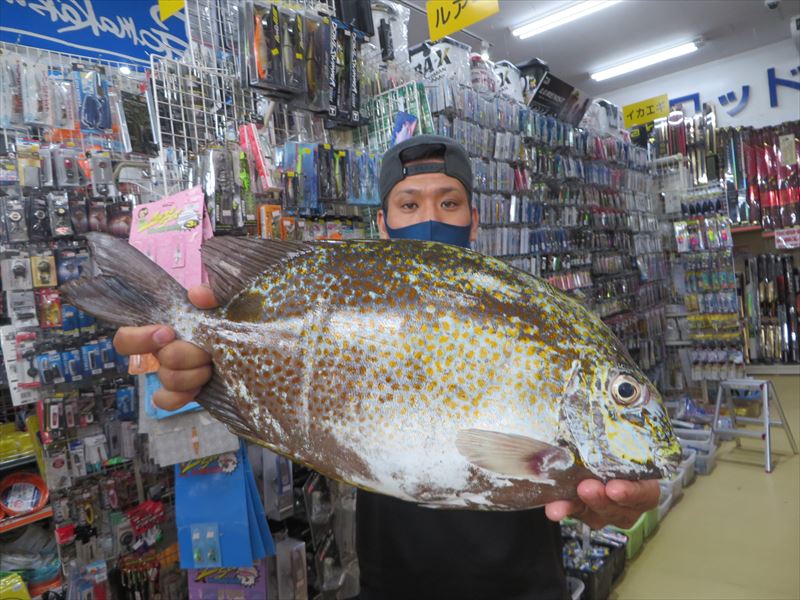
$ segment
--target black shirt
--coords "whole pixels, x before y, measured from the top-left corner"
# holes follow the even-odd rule
[[[390,497],[358,490],[356,533],[361,582],[361,600],[564,600],[569,598],[562,563],[562,547],[559,525],[548,520],[543,509],[509,512],[486,512],[426,508]]]

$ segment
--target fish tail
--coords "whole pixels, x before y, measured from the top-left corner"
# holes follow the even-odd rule
[[[91,275],[68,282],[60,287],[66,302],[97,318],[117,326],[136,326],[159,323],[172,326],[177,314],[195,310],[187,299],[185,289],[166,272],[127,242],[109,235],[94,232],[86,234],[92,261]]]

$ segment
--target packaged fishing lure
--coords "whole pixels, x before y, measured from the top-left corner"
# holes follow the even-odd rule
[[[2,53],[0,57],[0,127],[14,127],[23,124],[23,108],[22,87],[20,71],[20,60],[17,55],[10,53]]]
[[[17,169],[19,177],[19,185],[23,188],[38,188],[41,184],[41,158],[39,153],[40,143],[36,140],[24,138],[16,138],[17,164]]]
[[[42,197],[37,196],[30,198],[29,211],[30,237],[31,241],[47,241],[52,237],[50,226],[50,222],[48,212],[48,204],[46,199]]]
[[[73,81],[69,78],[69,74],[57,68],[50,68],[48,74],[50,98],[50,116],[49,121],[55,129],[66,129],[70,130],[75,129],[76,123],[76,112],[74,89]]]
[[[331,54],[330,50],[332,35],[330,18],[326,17],[317,17],[311,16],[305,18],[305,32],[306,40],[305,44],[307,72],[307,90],[306,105],[309,110],[327,113],[330,106],[330,91],[332,83],[329,78]]]
[[[15,243],[29,241],[29,237],[26,214],[26,205],[24,199],[16,196],[8,196],[2,199],[3,218],[6,226],[6,235],[8,242]]]
[[[283,84],[288,91],[297,92],[306,92],[306,53],[305,20],[302,14],[288,9],[280,9],[279,14],[281,54],[283,65],[284,80]]]
[[[244,36],[240,38],[242,50],[245,54],[243,62],[246,66],[248,76],[247,83],[252,86],[270,89],[282,89],[285,83],[284,64],[282,54],[285,49],[281,42],[281,21],[280,12],[276,4],[260,4],[248,2],[240,12],[242,23],[240,29]]]
[[[35,64],[24,59],[20,64],[20,70],[23,112],[23,120],[27,125],[48,126],[52,125],[51,118],[51,95],[47,67],[42,64]]]
[[[108,85],[104,68],[93,65],[89,66],[75,63],[72,68],[78,101],[78,113],[81,132],[87,133],[107,133],[111,128],[112,124]]]

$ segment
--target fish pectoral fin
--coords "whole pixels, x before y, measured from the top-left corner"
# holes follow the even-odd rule
[[[215,418],[223,423],[236,435],[257,440],[261,437],[258,432],[253,429],[248,420],[238,409],[238,403],[233,401],[224,381],[218,372],[214,370],[211,380],[204,386],[196,398],[197,402]]]
[[[456,446],[459,452],[470,462],[482,468],[508,476],[545,477],[551,472],[568,470],[574,463],[574,457],[568,450],[525,436],[478,429],[465,429],[458,432]]]

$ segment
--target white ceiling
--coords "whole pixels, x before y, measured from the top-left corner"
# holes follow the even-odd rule
[[[789,18],[800,13],[800,0],[781,0],[777,9],[769,10],[763,0],[627,0],[592,15],[522,41],[512,36],[509,28],[525,24],[564,5],[570,5],[574,0],[500,0],[500,12],[467,29],[492,44],[491,60],[507,59],[518,65],[536,56],[547,62],[554,74],[591,95],[599,96],[633,84],[790,38]],[[706,42],[696,53],[599,83],[590,80],[590,73],[660,49],[694,40],[701,36]],[[421,43],[429,37],[426,16],[412,9],[409,29],[410,45]],[[460,32],[453,37],[472,46],[476,52],[480,52],[480,42]],[[408,4],[414,4],[424,9],[425,0],[410,0]]]

